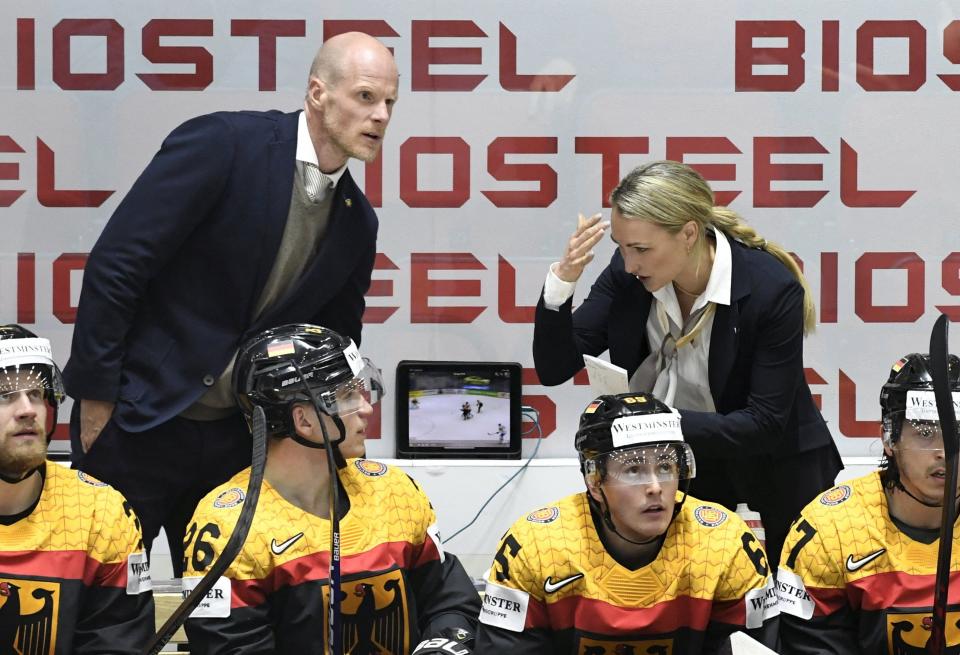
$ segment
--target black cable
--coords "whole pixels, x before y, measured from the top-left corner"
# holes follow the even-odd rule
[[[531,408],[532,411],[524,411],[523,415],[533,420],[533,426],[527,431],[521,434],[525,436],[537,430],[537,441],[533,451],[525,463],[516,471],[488,497],[471,520],[466,524],[441,542],[444,545],[474,524],[484,510],[497,494],[527,468],[536,455],[543,439],[542,430],[539,420],[539,413],[535,408]]]

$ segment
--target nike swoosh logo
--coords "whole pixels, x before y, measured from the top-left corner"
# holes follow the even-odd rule
[[[554,582],[552,576],[548,576],[544,582],[543,586],[545,593],[549,594],[554,593],[569,584],[583,577],[584,573],[580,573]]]
[[[277,543],[276,539],[271,539],[271,549],[274,555],[280,555],[294,545],[298,540],[304,536],[303,531],[286,540],[281,543]]]
[[[846,567],[849,572],[855,572],[868,564],[880,556],[885,552],[886,548],[882,548],[859,559],[854,559],[853,555],[849,555],[846,561]]]

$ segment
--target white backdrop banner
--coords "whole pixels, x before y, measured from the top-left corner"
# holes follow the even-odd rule
[[[670,2],[574,1],[491,2],[236,1],[47,2],[5,0],[0,9],[0,318],[21,323],[52,339],[57,360],[66,363],[85,259],[106,221],[168,132],[190,116],[222,109],[300,108],[310,60],[324,37],[353,28],[369,31],[394,49],[401,75],[401,96],[379,161],[350,168],[381,216],[378,256],[361,349],[391,378],[398,359],[520,361],[525,367],[524,401],[540,409],[546,438],[540,456],[570,457],[578,414],[591,398],[584,375],[558,388],[541,387],[531,367],[532,311],[548,264],[559,256],[578,215],[602,210],[605,196],[621,175],[641,161],[669,158],[691,162],[713,183],[719,201],[739,211],[764,237],[785,244],[802,262],[816,296],[820,325],[804,346],[807,377],[844,455],[878,455],[878,392],[892,362],[907,352],[926,351],[929,331],[939,311],[960,321],[960,252],[956,252],[959,131],[955,128],[960,87],[960,3],[701,1]],[[388,397],[368,450],[375,456],[393,455],[393,401]],[[579,300],[614,250],[606,241],[577,293]]]

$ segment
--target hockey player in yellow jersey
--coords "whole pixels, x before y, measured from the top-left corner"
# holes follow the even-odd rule
[[[771,647],[777,645],[777,599],[762,547],[743,521],[733,511],[686,496],[686,488],[696,472],[694,455],[683,439],[679,414],[648,394],[633,393],[599,397],[583,411],[575,441],[587,490],[530,513],[518,520],[502,539],[489,574],[476,644],[477,653],[509,653],[513,655],[692,655],[721,652],[732,632],[744,631]]]
[[[154,617],[149,571],[139,526],[130,506],[117,491],[79,471],[73,471],[46,460],[47,448],[63,393],[59,370],[53,360],[50,342],[17,325],[0,325],[0,652],[20,655],[113,654],[138,653],[153,633]]]
[[[832,653],[909,655],[923,653],[930,633],[944,488],[945,460],[928,355],[913,353],[895,362],[880,393],[884,457],[879,470],[837,486],[815,497],[792,526],[783,548],[777,585],[782,614],[781,627],[783,653],[794,654]],[[960,651],[960,529],[954,531],[946,629],[947,654]],[[960,359],[949,356],[948,378],[956,403],[960,389]]]
[[[360,356],[353,342],[330,330],[308,325],[290,325],[260,333],[239,349],[233,380],[239,406],[249,419],[255,404],[264,409],[270,438],[264,481],[251,528],[241,553],[185,625],[192,654],[257,653],[293,654],[334,652],[328,643],[331,566],[330,476],[323,434],[332,441],[338,491],[340,587],[338,617],[343,655],[470,654],[480,605],[478,594],[456,557],[443,551],[436,527],[436,516],[426,496],[403,471],[363,457],[365,430],[383,386],[378,370]],[[250,471],[249,467],[209,493],[198,505],[185,540],[185,587],[195,584],[221,552],[242,509]]]

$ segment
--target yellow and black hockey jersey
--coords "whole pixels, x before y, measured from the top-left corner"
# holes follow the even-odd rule
[[[426,496],[404,472],[369,459],[350,459],[338,476],[349,500],[349,509],[341,520],[341,603],[344,655],[407,655],[422,640],[449,629],[466,629],[472,637],[480,607],[479,596],[457,558],[443,552],[435,525],[435,514]],[[326,649],[330,522],[290,504],[265,480],[250,532],[240,555],[186,623],[192,653],[324,653]],[[185,586],[195,585],[226,544],[241,509],[250,472],[247,468],[206,496],[198,506],[185,539]]]
[[[149,572],[138,521],[119,492],[83,473],[48,462],[42,471],[44,477],[43,488],[36,505],[18,516],[0,517],[0,653],[16,653],[20,655],[138,653],[154,633],[154,611]]]
[[[913,540],[892,522],[878,471],[826,490],[810,503],[792,525],[783,549],[777,585],[782,613],[781,638],[783,653],[849,653],[910,655],[923,653],[930,631],[939,539],[928,544]],[[946,634],[948,654],[960,651],[960,531],[954,537]]]
[[[772,647],[776,643],[777,599],[762,548],[745,523],[734,512],[688,497],[667,532],[659,554],[650,564],[634,570],[624,567],[606,551],[599,536],[586,493],[578,493],[520,518],[503,538],[489,575],[476,643],[477,653],[509,653],[513,655],[618,655],[650,653],[661,655],[692,655],[717,652],[731,632],[742,630]]]

